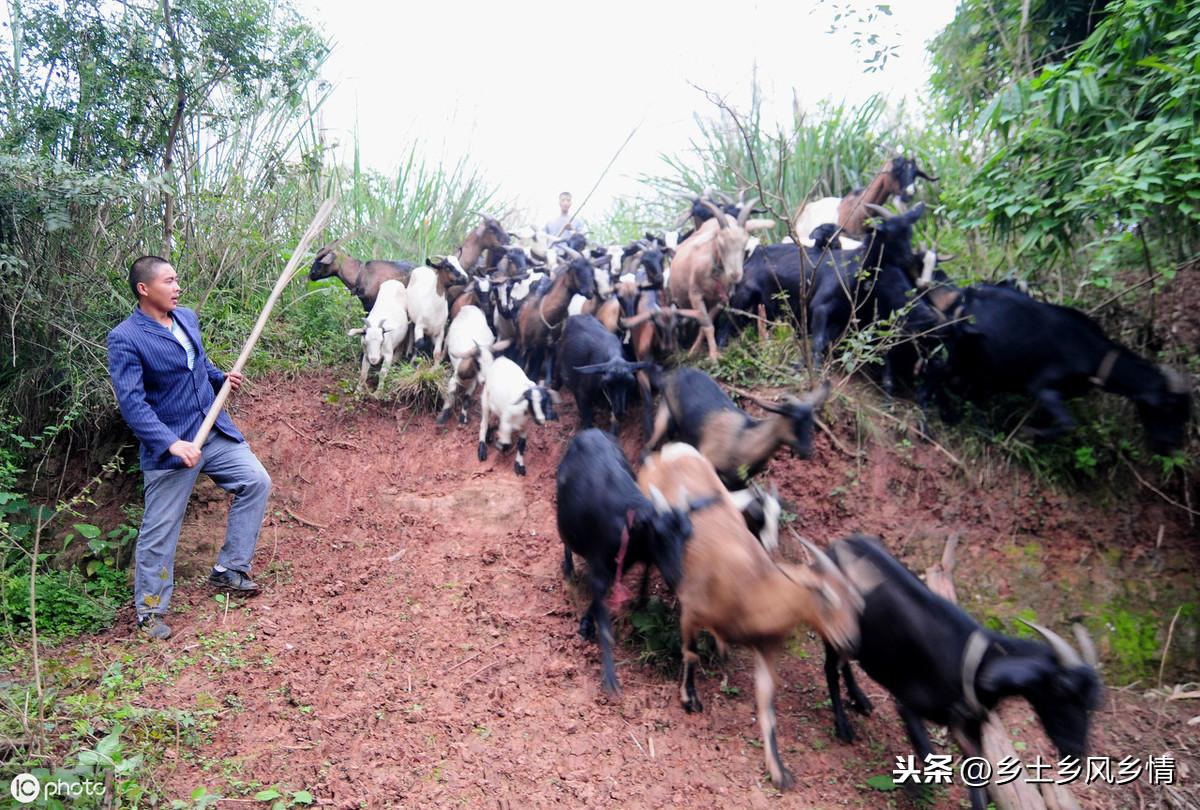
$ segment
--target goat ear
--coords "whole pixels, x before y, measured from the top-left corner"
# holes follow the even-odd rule
[[[771,219],[761,219],[757,218],[748,220],[744,229],[748,232],[752,232],[758,230],[765,230],[775,226],[775,220]]]
[[[331,250],[318,261],[325,265],[329,265],[333,263],[336,255],[335,251]]]
[[[347,336],[359,336],[365,334],[365,329],[360,327],[352,329],[347,332]]]

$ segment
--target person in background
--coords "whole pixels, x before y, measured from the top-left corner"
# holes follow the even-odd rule
[[[122,416],[139,440],[145,499],[143,518],[135,549],[134,601],[139,630],[150,638],[164,640],[172,633],[164,619],[172,596],[175,552],[190,493],[201,470],[234,497],[229,515],[225,540],[208,581],[215,588],[252,597],[260,589],[248,576],[271,487],[272,480],[226,412],[222,411],[202,449],[191,442],[227,376],[234,392],[244,380],[240,373],[224,374],[209,361],[202,344],[199,321],[195,311],[177,306],[181,290],[175,268],[160,256],[142,256],[131,264],[127,281],[138,302],[131,315],[107,334],[108,368]]]
[[[559,196],[560,215],[546,223],[544,230],[553,238],[564,239],[577,234],[586,234],[586,227],[582,220],[577,218],[573,219],[569,213],[572,203],[572,196],[570,192],[563,191]]]

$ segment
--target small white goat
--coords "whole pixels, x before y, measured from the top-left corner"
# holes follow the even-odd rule
[[[409,323],[407,309],[407,297],[405,285],[401,281],[393,279],[382,282],[374,304],[364,321],[364,327],[349,330],[348,336],[362,335],[362,358],[359,381],[356,391],[360,392],[365,389],[369,368],[382,363],[375,392],[380,390],[393,361],[397,347],[403,347],[407,342]]]
[[[478,457],[481,462],[487,460],[487,439],[493,415],[498,422],[497,444],[502,453],[512,446],[513,433],[518,432],[515,472],[519,475],[526,475],[524,456],[529,417],[538,425],[558,418],[553,406],[559,399],[557,393],[537,385],[529,379],[518,365],[507,358],[494,358],[490,350],[480,349],[480,370],[484,377],[484,389],[480,397],[481,415],[478,450]]]
[[[445,424],[455,404],[460,387],[464,389],[460,403],[459,425],[466,424],[471,395],[483,377],[480,365],[480,356],[483,351],[493,349],[495,339],[481,308],[468,304],[461,309],[448,328],[446,340],[446,346],[452,368],[448,383],[443,409],[437,419],[437,425]]]
[[[449,306],[445,296],[445,285],[439,282],[439,272],[428,266],[421,266],[413,270],[409,281],[407,301],[407,311],[413,326],[413,346],[425,336],[429,336],[433,342],[433,355],[435,363],[441,362],[443,343],[449,311]],[[454,267],[462,277],[466,278],[460,267]],[[454,257],[447,257],[447,263]],[[452,263],[457,265],[457,259]]]

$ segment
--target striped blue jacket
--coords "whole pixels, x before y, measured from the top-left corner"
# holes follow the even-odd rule
[[[195,346],[196,356],[192,370],[188,368],[186,351],[170,331],[136,307],[130,316],[107,335],[109,373],[122,416],[141,443],[141,466],[143,470],[183,468],[183,461],[167,452],[170,445],[180,439],[193,439],[225,378],[224,374],[211,363],[202,346],[198,318],[194,311],[178,306],[172,313]],[[235,441],[245,441],[223,409],[214,428]]]

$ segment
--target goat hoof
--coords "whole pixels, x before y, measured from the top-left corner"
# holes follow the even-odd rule
[[[840,742],[849,744],[853,742],[855,738],[855,734],[852,727],[848,722],[844,723],[839,722],[835,724],[835,735]]]
[[[792,788],[795,783],[794,777],[790,770],[781,767],[781,771],[780,778],[776,786],[779,791],[786,791]]]
[[[467,425],[467,417],[466,413],[462,413],[459,417],[458,423],[460,427]]]
[[[864,716],[869,716],[873,710],[873,706],[869,699],[863,696],[862,700],[850,700],[850,707],[857,713]]]
[[[687,713],[703,713],[703,704],[697,696],[692,696],[689,700],[683,703],[683,707]]]
[[[450,412],[448,409],[440,412],[435,421],[436,425],[441,426],[445,425],[449,418]]]
[[[487,460],[487,450],[486,443],[481,441],[478,446],[478,460],[482,462]]]
[[[526,466],[518,462],[514,464],[515,473],[519,476],[526,476]]]
[[[596,634],[594,624],[590,616],[586,615],[581,619],[578,631],[579,636],[586,641],[591,641],[595,640]]]

